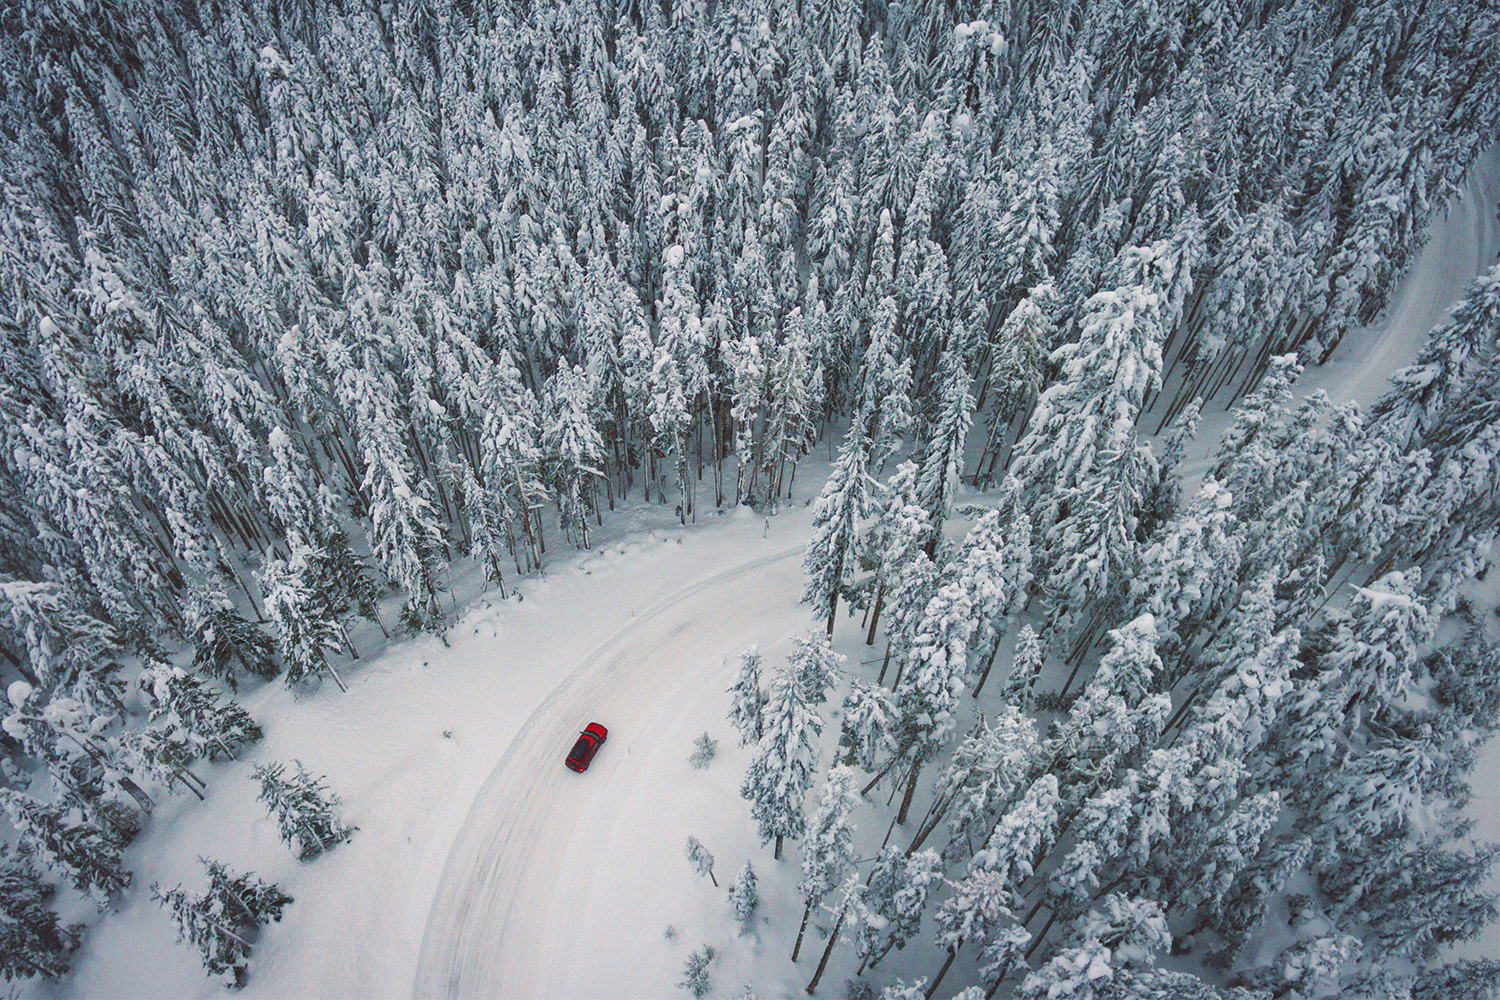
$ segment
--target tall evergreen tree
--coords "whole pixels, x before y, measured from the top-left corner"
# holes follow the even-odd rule
[[[191,895],[180,885],[167,890],[156,884],[151,885],[153,898],[168,911],[177,926],[180,940],[186,940],[198,947],[208,974],[222,978],[227,986],[240,989],[249,981],[248,963],[261,929],[270,922],[279,922],[284,910],[294,900],[276,885],[254,878],[253,873],[237,874],[218,862],[200,858],[208,876],[208,891],[200,896]]]
[[[817,741],[822,732],[823,720],[815,709],[806,681],[788,664],[773,678],[769,698],[762,715],[762,735],[741,785],[741,795],[751,802],[751,815],[756,819],[762,843],[775,840],[775,858],[780,861],[782,841],[788,837],[801,837],[806,829],[803,801],[816,772],[818,753]]]
[[[276,818],[282,838],[291,847],[295,846],[300,860],[309,860],[350,839],[357,828],[344,824],[339,816],[340,798],[324,788],[322,780],[309,775],[300,761],[294,761],[295,773],[289,777],[285,776],[285,765],[278,763],[255,766],[252,777],[261,784],[258,798]]]

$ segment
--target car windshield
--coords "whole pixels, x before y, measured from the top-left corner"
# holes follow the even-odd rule
[[[580,737],[569,754],[569,757],[576,760],[582,760],[586,755],[591,745],[590,741],[586,738]]]

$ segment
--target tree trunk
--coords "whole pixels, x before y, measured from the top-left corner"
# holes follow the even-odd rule
[[[956,957],[957,952],[957,948],[950,948],[946,960],[927,989],[925,995],[926,1000],[931,1000],[941,982],[948,972]]]
[[[775,839],[775,844],[773,858],[778,861],[781,860],[783,838],[781,835],[777,835]]]
[[[897,823],[903,825],[906,821],[908,812],[922,768],[920,761],[913,763],[912,769],[897,817]]]
[[[345,645],[350,653],[352,658],[356,660],[360,658],[359,654],[352,641],[343,622],[339,620],[338,626]]]
[[[861,791],[861,796],[868,794],[874,787],[881,780],[889,773],[899,760],[899,758],[893,758],[886,765]]]
[[[877,625],[882,608],[885,588],[884,582],[882,579],[878,585],[876,598],[874,602],[865,643],[867,645],[873,645]]]
[[[834,632],[836,613],[838,601],[838,593],[839,583],[842,577],[842,571],[845,555],[845,548],[841,546],[837,556],[833,587],[829,600],[829,608],[826,626],[828,638],[832,640]]]
[[[1002,634],[997,634],[987,658],[985,666],[970,696],[977,699],[989,676],[995,659],[1002,641]]]
[[[803,915],[799,926],[799,930],[796,938],[790,960],[795,963],[798,959],[805,932],[813,905],[813,901],[810,897],[806,902]]]
[[[814,994],[818,983],[823,975],[827,963],[833,949],[838,940],[846,914],[847,906],[840,912],[814,975],[806,988],[806,992],[810,995]]]
[[[347,693],[348,689],[333,666],[325,660],[323,665],[343,693]]]

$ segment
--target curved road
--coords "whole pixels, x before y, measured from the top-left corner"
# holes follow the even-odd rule
[[[734,655],[752,642],[773,643],[807,622],[807,610],[795,604],[801,577],[800,546],[727,571],[666,598],[594,651],[537,709],[522,728],[479,793],[446,861],[424,935],[412,994],[419,997],[544,997],[562,995],[568,945],[577,945],[570,918],[588,906],[616,825],[651,788],[634,773],[656,749],[654,721],[666,705],[713,684],[720,691],[732,681]],[[578,729],[592,718],[609,726],[610,738],[585,776],[568,773],[560,761]],[[641,753],[630,757],[639,740]]]

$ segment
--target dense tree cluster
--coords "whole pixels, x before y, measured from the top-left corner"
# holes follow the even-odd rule
[[[1324,0],[843,4],[232,0],[173,4],[22,1],[0,11],[0,250],[0,666],[8,686],[3,803],[26,854],[102,901],[129,882],[120,854],[163,791],[203,788],[193,762],[233,756],[260,732],[219,690],[251,676],[343,680],[353,617],[381,622],[380,599],[396,594],[405,628],[441,628],[451,559],[471,556],[495,585],[540,566],[550,538],[585,547],[611,507],[634,490],[687,522],[704,509],[784,501],[811,444],[833,420],[851,426],[818,507],[806,589],[824,632],[851,601],[889,638],[890,687],[851,694],[845,761],[904,781],[903,815],[923,773],[955,789],[992,786],[946,765],[963,693],[977,693],[1019,613],[1039,609],[1004,692],[1025,710],[1045,655],[1084,667],[1101,640],[1112,649],[1034,753],[1062,784],[1028,806],[1056,830],[1013,836],[1043,852],[1078,825],[1201,824],[1220,839],[1158,837],[1028,882],[1061,930],[1046,974],[1059,983],[1096,948],[1155,948],[1159,915],[1140,894],[1164,872],[1217,871],[1189,893],[1229,948],[1292,871],[1354,881],[1363,909],[1332,914],[1303,957],[1326,964],[1343,946],[1332,926],[1384,933],[1380,871],[1481,864],[1401,833],[1401,788],[1457,788],[1464,741],[1494,714],[1469,677],[1490,661],[1471,645],[1424,660],[1431,618],[1454,610],[1496,518],[1496,275],[1485,276],[1370,418],[1318,396],[1291,407],[1290,380],[1379,311],[1438,207],[1500,126],[1499,12],[1491,2],[1335,3]],[[745,786],[766,839],[802,836],[833,659],[810,637],[764,699],[747,661],[735,715],[758,763]],[[1267,833],[1264,797],[1310,766],[1348,779],[1318,786],[1369,799],[1370,826],[1346,830],[1317,825],[1343,801],[1286,800],[1301,827]],[[1203,400],[1242,403],[1203,492],[1182,503],[1176,471]],[[957,550],[943,537],[960,477],[1001,488],[1002,510]],[[1317,617],[1329,578],[1360,569],[1370,579],[1348,611]],[[1016,966],[998,917],[946,941],[997,950],[990,969]],[[53,950],[24,967],[55,972],[72,943],[42,921],[28,940]],[[967,812],[954,829],[973,839],[1030,781]],[[912,914],[907,863],[890,865],[891,913]],[[18,875],[3,905],[34,914],[46,895]],[[1397,626],[1412,630],[1396,664],[1372,653]],[[1231,769],[1209,797],[1190,787],[1204,767]],[[991,876],[961,890],[998,915]],[[1421,710],[1402,696],[1413,686],[1451,699]],[[1173,853],[1178,842],[1211,852],[1196,869]],[[1460,934],[1463,921],[1424,932],[1435,943]],[[1172,424],[1159,455],[1143,439]]]

